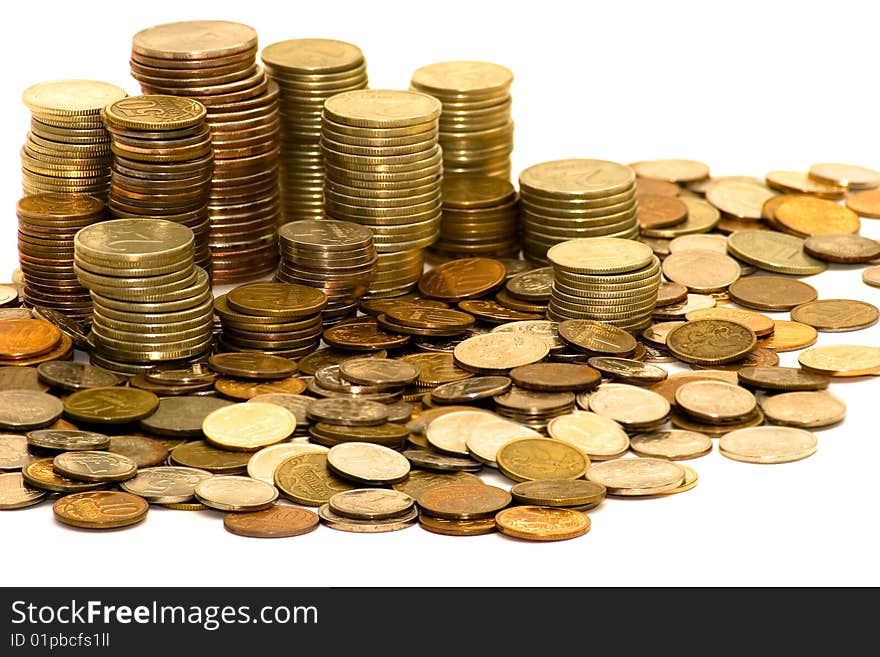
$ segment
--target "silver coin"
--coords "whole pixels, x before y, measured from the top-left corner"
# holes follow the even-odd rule
[[[403,456],[407,458],[414,467],[432,471],[455,471],[476,472],[482,470],[482,464],[470,458],[460,457],[447,455],[420,449],[409,449],[402,452]]]
[[[400,491],[385,489],[370,488],[366,489],[355,489],[338,493],[332,496],[328,502],[330,510],[339,515],[350,519],[375,520],[394,518],[406,513],[414,506],[414,499],[409,495]]]
[[[53,467],[59,474],[79,481],[94,482],[102,482],[121,481],[132,478],[137,472],[137,464],[127,456],[104,451],[74,451],[72,452],[64,452],[54,457],[53,462]]]
[[[48,494],[48,491],[30,487],[24,480],[20,472],[0,474],[0,510],[17,509],[33,505],[45,499]]]
[[[318,515],[327,526],[333,529],[357,533],[377,533],[394,531],[407,528],[415,524],[418,517],[418,511],[414,506],[410,511],[399,517],[381,520],[359,520],[338,515],[331,510],[328,503],[319,508]]]
[[[242,476],[215,476],[201,481],[195,486],[194,497],[207,506],[218,510],[239,512],[260,510],[272,506],[278,496],[278,489],[266,482]]]
[[[77,430],[49,429],[29,431],[27,435],[27,441],[30,446],[53,450],[63,451],[105,450],[110,446],[110,437],[100,433]]]
[[[366,426],[383,424],[387,421],[388,413],[385,404],[375,401],[352,399],[327,398],[314,401],[308,408],[308,417],[315,421],[320,421],[343,426]]]
[[[214,476],[211,472],[194,468],[179,466],[158,466],[139,470],[134,478],[119,483],[121,488],[130,493],[138,495],[146,499],[150,502],[162,504],[187,502],[193,498],[194,490],[198,483]]]

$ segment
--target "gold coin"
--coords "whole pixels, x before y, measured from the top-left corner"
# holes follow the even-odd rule
[[[777,195],[774,191],[759,183],[732,181],[724,181],[714,184],[706,193],[706,199],[724,213],[740,219],[751,220],[758,220],[762,218],[762,210],[766,202]]]
[[[704,163],[692,160],[682,159],[661,159],[657,160],[636,162],[629,166],[641,177],[662,180],[673,183],[683,183],[699,181],[709,177],[709,167]]]
[[[523,193],[546,197],[564,199],[580,199],[601,198],[631,190],[635,183],[635,173],[628,167],[610,161],[587,159],[564,159],[536,164],[524,170],[521,174],[519,180]]]
[[[413,86],[424,92],[456,97],[473,95],[486,96],[505,92],[513,81],[513,73],[505,67],[497,64],[475,61],[452,61],[428,65],[420,68],[414,72],[411,82]]]
[[[880,348],[860,345],[827,345],[809,349],[800,354],[798,358],[800,365],[806,369],[836,377],[847,377],[868,375],[880,373]]]
[[[324,114],[331,119],[345,125],[368,127],[406,127],[436,121],[440,115],[442,107],[440,101],[426,94],[412,91],[384,90],[357,90],[334,95],[324,103]]]
[[[107,105],[127,96],[126,92],[118,86],[105,82],[90,80],[62,80],[40,83],[27,88],[23,95],[23,103],[35,114],[62,117],[74,117],[95,115]]]
[[[195,486],[194,493],[195,498],[207,507],[224,511],[243,512],[259,511],[273,505],[278,496],[278,491],[274,486],[263,481],[244,476],[225,475],[215,476],[202,480]]]
[[[813,179],[823,183],[846,188],[850,190],[872,189],[880,186],[880,172],[866,167],[836,163],[819,163],[811,166],[809,170],[809,176]]]
[[[547,426],[547,431],[552,438],[568,443],[585,453],[593,461],[606,460],[620,457],[630,448],[630,440],[623,428],[615,420],[590,412],[576,411],[572,413],[553,418]]]
[[[296,418],[290,411],[278,405],[265,403],[239,403],[217,409],[209,414],[203,421],[202,429],[208,441],[222,448],[237,451],[253,451],[282,441],[292,435],[296,427]]]
[[[846,193],[846,188],[817,181],[809,177],[806,173],[793,171],[776,170],[766,173],[765,180],[769,187],[788,193],[808,194],[822,198],[835,199],[843,198]]]
[[[697,432],[680,430],[669,430],[652,433],[634,435],[631,439],[631,446],[633,451],[640,456],[666,459],[675,461],[695,458],[705,455],[712,450],[713,444],[710,437]]]
[[[554,266],[570,272],[599,275],[634,271],[650,265],[654,257],[650,247],[640,242],[618,238],[596,237],[569,240],[553,246],[547,253],[547,258]]]
[[[677,464],[669,461],[651,458],[621,458],[593,465],[587,472],[587,479],[605,486],[609,495],[630,496],[642,496],[658,494],[674,490],[684,482],[685,470]]]
[[[719,445],[719,452],[730,459],[752,463],[770,464],[791,462],[805,458],[815,453],[819,442],[814,434],[801,428],[762,426],[735,430],[722,436]]]
[[[720,319],[737,323],[749,328],[759,337],[766,336],[774,333],[776,324],[772,319],[759,313],[730,307],[713,307],[715,308],[698,309],[688,312],[685,316],[686,320],[691,321],[712,319],[716,320]]]
[[[590,465],[588,457],[581,451],[565,442],[542,438],[525,438],[511,441],[502,446],[498,451],[496,459],[500,470],[504,475],[517,482],[550,479],[579,479]]]
[[[830,393],[822,391],[795,391],[764,397],[761,401],[761,407],[768,422],[775,425],[788,426],[803,428],[815,428],[829,426],[842,421],[846,413],[846,404]]]
[[[503,510],[495,516],[495,521],[499,531],[510,536],[526,540],[545,541],[567,540],[581,536],[588,532],[591,524],[589,517],[582,513],[571,509],[542,507],[536,506],[515,506]]]
[[[679,487],[660,493],[655,494],[658,496],[671,495],[676,494],[690,490],[697,486],[698,478],[698,473],[692,468],[683,464],[679,465],[685,470],[685,478],[683,483]]]
[[[457,365],[469,371],[484,373],[504,373],[513,368],[537,362],[546,357],[550,351],[546,341],[538,337],[524,333],[489,333],[468,338],[457,345],[453,353]]]
[[[829,234],[851,234],[858,233],[860,228],[860,221],[858,215],[852,210],[833,201],[809,196],[799,196],[790,198],[784,201],[775,209],[774,216],[775,222],[785,230],[800,236],[807,236]]]
[[[257,32],[247,25],[228,21],[206,20],[167,23],[147,28],[135,34],[132,40],[132,53],[139,58],[170,60],[168,68],[175,68],[171,64],[178,61],[201,60],[212,60],[250,52],[257,48]]]
[[[571,480],[550,480],[523,482],[517,484],[511,488],[511,495],[519,503],[543,506],[564,507],[594,507],[605,499],[606,493],[604,486],[583,479]]]
[[[102,116],[107,123],[115,126],[137,130],[154,131],[176,130],[196,126],[204,121],[207,111],[204,105],[193,99],[176,96],[158,95],[144,95],[125,98],[110,104],[103,109]]]
[[[337,476],[328,469],[326,453],[306,453],[288,457],[275,469],[274,482],[287,499],[306,506],[318,507],[328,502],[333,495],[342,491],[356,489],[357,485]]]

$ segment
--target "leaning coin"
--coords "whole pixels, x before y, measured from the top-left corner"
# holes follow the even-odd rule
[[[296,418],[289,410],[274,404],[248,403],[240,403],[218,408],[207,415],[202,422],[202,429],[208,442],[224,449],[230,450],[251,452],[263,447],[277,443],[292,435],[296,427]]]
[[[460,381],[455,381],[438,386],[431,391],[431,400],[436,403],[447,404],[456,404],[472,402],[490,398],[505,392],[512,386],[511,378],[504,376],[478,376]]]
[[[56,421],[61,415],[63,408],[61,401],[50,394],[33,390],[5,390],[0,397],[0,429],[23,431],[45,427]]]
[[[37,370],[40,380],[52,387],[67,391],[73,391],[99,387],[109,387],[116,386],[124,381],[124,377],[95,366],[69,361],[48,361],[38,365]]]
[[[818,445],[817,437],[812,433],[801,428],[785,427],[761,426],[735,430],[722,436],[719,445],[720,453],[730,459],[752,463],[769,464],[792,462],[808,457],[816,452]]]
[[[805,391],[803,392],[789,392],[766,397],[761,400],[761,408],[767,420],[770,424],[803,428],[816,428],[829,426],[842,421],[846,414],[846,404],[829,392],[821,391]]]
[[[414,508],[402,515],[396,517],[377,520],[367,520],[350,518],[336,514],[330,508],[329,504],[323,504],[318,511],[319,518],[328,526],[333,529],[357,533],[380,533],[400,530],[414,525],[418,517],[418,510]]]
[[[871,375],[880,373],[880,348],[871,346],[855,345],[826,345],[809,349],[799,354],[798,359],[799,364],[809,371],[836,377],[849,377]]]
[[[401,481],[407,477],[410,469],[409,461],[398,452],[386,447],[369,443],[355,442],[350,442],[337,445],[331,448],[326,457],[328,467],[341,476],[359,483],[372,484],[391,484]]]
[[[514,499],[521,504],[558,507],[594,507],[604,500],[606,495],[606,490],[604,486],[587,480],[580,479],[576,480],[549,480],[522,482],[513,486],[510,491]]]
[[[497,457],[498,466],[502,474],[517,482],[550,479],[577,479],[583,476],[590,464],[588,458],[584,453],[565,442],[543,438],[525,438],[508,442],[498,450]]]
[[[413,467],[436,471],[454,471],[479,472],[482,468],[482,463],[472,459],[461,457],[420,449],[409,449],[402,452],[403,456],[406,457]]]
[[[587,472],[587,479],[605,486],[609,495],[630,496],[641,496],[658,494],[675,489],[683,483],[685,476],[685,470],[677,464],[669,461],[651,458],[621,458],[593,465]]]
[[[218,510],[238,512],[255,511],[267,508],[273,505],[278,496],[278,490],[273,486],[265,482],[241,476],[216,476],[202,480],[195,486],[194,493],[195,498],[207,506]]]
[[[229,513],[224,516],[224,528],[231,533],[252,538],[282,538],[302,535],[315,530],[319,524],[319,516],[312,511],[288,505],[276,504],[268,508],[258,511],[249,512]]]
[[[638,361],[633,359],[602,356],[596,356],[588,360],[589,365],[617,382],[647,385],[667,379],[668,374],[665,369]]]
[[[496,515],[495,520],[500,532],[512,537],[525,540],[544,541],[552,541],[572,539],[586,534],[590,528],[590,518],[583,513],[571,509],[534,506],[515,506],[503,510]]]
[[[509,505],[512,499],[510,493],[500,488],[484,484],[451,483],[432,487],[422,492],[417,499],[418,506],[428,515],[453,520],[466,520],[491,517],[500,510]]]
[[[274,485],[274,477],[276,468],[289,457],[309,453],[325,453],[330,450],[322,445],[292,443],[288,442],[265,447],[254,453],[250,458],[247,465],[247,474],[252,478],[264,481]]]
[[[43,489],[33,488],[26,483],[21,473],[16,472],[0,474],[0,510],[5,510],[16,509],[31,506],[41,501],[47,496],[48,492]]]
[[[206,470],[215,474],[233,474],[244,473],[250,456],[249,452],[241,452],[222,450],[212,446],[203,441],[192,441],[180,445],[172,449],[170,455],[171,464]]]
[[[111,439],[107,435],[88,431],[53,429],[43,429],[28,432],[27,439],[30,446],[46,449],[60,451],[106,450],[110,445]]]
[[[179,466],[159,466],[140,469],[134,477],[120,483],[120,487],[127,492],[138,495],[152,503],[163,504],[188,502],[193,498],[195,488],[198,483],[214,476],[209,472],[195,468]]]
[[[712,450],[713,444],[711,438],[701,433],[681,430],[670,430],[651,433],[633,435],[630,440],[632,451],[640,456],[667,459],[676,461],[696,458],[707,454]]]
[[[774,366],[770,367],[747,367],[740,369],[737,373],[739,384],[761,389],[777,391],[804,391],[821,390],[827,388],[829,384],[829,377],[795,367],[787,367]]]
[[[125,456],[103,451],[76,451],[74,452],[64,452],[54,457],[53,466],[58,473],[64,476],[81,481],[94,482],[117,482],[132,478],[137,472],[137,465],[133,460]]]
[[[356,489],[335,494],[328,502],[330,510],[339,515],[347,518],[367,520],[379,520],[396,517],[406,513],[412,508],[415,502],[408,494],[394,490],[370,488],[368,489]]]
[[[55,502],[54,509],[55,517],[63,523],[81,528],[94,529],[111,529],[129,526],[139,523],[146,517],[149,507],[147,501],[140,497],[126,492],[114,491],[92,491],[72,494],[61,498]]]
[[[406,361],[390,359],[358,358],[345,361],[339,364],[339,371],[343,378],[355,384],[366,385],[399,386],[408,385],[416,381],[419,375],[419,369],[414,365]]]

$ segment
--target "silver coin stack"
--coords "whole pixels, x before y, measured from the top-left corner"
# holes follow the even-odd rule
[[[377,262],[377,257],[373,242],[373,235],[370,229],[350,222],[318,220],[301,220],[284,224],[279,230],[280,256],[280,266],[276,278],[279,282],[300,284],[322,290],[327,296],[328,302],[322,313],[324,324],[329,325],[356,313],[358,304],[367,290]]]

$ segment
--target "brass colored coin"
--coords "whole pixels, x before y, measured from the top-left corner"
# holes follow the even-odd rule
[[[226,378],[221,378],[216,381],[214,386],[219,393],[226,397],[239,401],[249,401],[257,396],[269,394],[281,394],[298,395],[306,390],[307,386],[305,381],[297,377],[290,377],[271,381],[242,380]]]
[[[117,482],[132,478],[137,473],[137,464],[131,459],[125,456],[103,451],[76,451],[74,452],[64,452],[54,457],[53,466],[56,471],[63,476],[80,481],[95,482]]]
[[[512,333],[489,333],[468,338],[456,346],[453,353],[457,365],[465,370],[480,373],[502,374],[513,368],[537,362],[548,356],[549,349],[545,341],[532,335]]]
[[[716,363],[709,365],[690,363],[691,369],[707,369],[727,370],[735,372],[744,367],[755,366],[774,366],[778,365],[780,360],[778,355],[772,350],[760,346],[757,347],[745,357],[729,363],[722,364]]]
[[[550,392],[573,391],[588,389],[594,386],[600,382],[601,376],[598,371],[587,365],[572,363],[552,363],[542,362],[518,367],[511,370],[509,375],[515,385],[527,389]]]
[[[87,482],[75,480],[62,476],[53,469],[53,458],[43,458],[32,462],[22,468],[22,475],[26,483],[33,487],[54,492],[71,493],[102,489],[111,485],[104,482]]]
[[[656,306],[661,307],[684,302],[687,298],[688,290],[685,286],[675,282],[663,281],[658,288]]]
[[[169,454],[169,449],[158,440],[144,436],[134,435],[110,436],[110,445],[106,449],[110,452],[128,457],[133,461],[139,469],[153,467],[161,465],[167,461]]]
[[[419,517],[419,526],[424,529],[430,532],[442,535],[455,536],[471,536],[482,535],[494,533],[497,529],[494,517],[481,519],[467,520],[453,520],[438,518],[422,513]]]
[[[730,459],[752,463],[770,464],[791,462],[805,458],[815,453],[818,446],[817,437],[812,433],[800,428],[761,426],[732,431],[722,436],[719,445],[720,453]]]
[[[708,369],[692,372],[681,372],[670,375],[667,379],[651,386],[650,389],[664,397],[670,404],[674,402],[674,395],[676,390],[687,382],[698,380],[721,380],[735,385],[738,381],[736,372],[732,372],[718,369]]]
[[[482,321],[498,324],[513,321],[541,320],[543,316],[543,310],[539,313],[521,312],[504,307],[495,301],[487,300],[467,300],[459,303],[457,307]]]
[[[565,159],[546,162],[534,165],[522,171],[519,178],[520,187],[524,194],[530,194],[545,198],[566,200],[573,199],[597,199],[631,190],[635,182],[635,175],[631,168],[609,161],[589,159]]]
[[[531,321],[524,321],[512,322],[498,326],[493,328],[491,332],[496,333],[508,332],[518,334],[528,334],[541,338],[546,344],[549,350],[554,351],[562,350],[565,346],[558,334],[558,323],[546,320],[533,320]]]
[[[211,368],[219,373],[238,378],[262,380],[267,379],[285,379],[297,371],[296,363],[286,358],[253,352],[237,352],[233,353],[215,354],[210,357],[208,363]]]
[[[245,472],[250,456],[250,452],[241,452],[218,449],[202,441],[192,441],[175,447],[171,450],[170,459],[172,464],[203,470],[216,474],[235,474]]]
[[[61,341],[61,331],[49,322],[38,319],[13,319],[0,322],[0,359],[22,359],[38,356],[51,351]]]
[[[846,413],[846,405],[832,394],[824,391],[806,391],[802,392],[788,392],[762,398],[761,403],[762,410],[769,424],[806,428],[816,428],[829,426],[843,421]]]
[[[392,485],[394,489],[405,493],[417,500],[420,494],[431,487],[451,483],[483,484],[482,480],[475,475],[464,471],[432,471],[412,468],[407,479]]]
[[[862,277],[863,282],[873,287],[880,287],[880,266],[873,266],[875,267],[870,267],[863,270]]]
[[[799,364],[810,371],[835,377],[845,377],[869,375],[880,373],[880,348],[870,346],[852,345],[828,345],[811,348],[801,353],[798,357]]]
[[[671,321],[653,324],[642,332],[642,340],[652,346],[665,349],[666,345],[666,338],[669,332],[676,328],[685,324],[685,321]]]
[[[848,208],[840,205],[833,201],[807,196],[788,198],[776,208],[774,214],[774,221],[785,230],[799,236],[807,237],[812,235],[831,234],[848,234],[857,233],[860,228],[860,221],[858,215]]]
[[[771,391],[806,391],[821,390],[828,387],[829,381],[828,377],[804,370],[800,368],[774,366],[776,367],[747,367],[740,369],[737,373],[740,384]]]
[[[821,234],[808,237],[804,243],[804,251],[809,255],[820,260],[836,263],[851,264],[870,262],[880,257],[880,243],[872,239],[854,234]]]
[[[568,240],[552,247],[547,253],[547,259],[556,267],[568,272],[599,275],[634,271],[649,265],[654,257],[649,246],[632,240],[609,237],[594,237]]]
[[[337,514],[331,510],[328,503],[321,506],[318,511],[318,515],[325,525],[333,529],[356,533],[380,533],[401,530],[414,524],[418,517],[418,511],[414,508],[400,516],[378,520],[367,520],[350,518]]]
[[[683,320],[688,312],[701,308],[708,308],[715,307],[716,301],[711,295],[691,294],[689,293],[685,301],[681,303],[655,308],[653,315],[653,319],[657,321],[674,321]]]
[[[816,289],[811,285],[795,279],[779,276],[759,276],[747,278],[742,278],[731,285],[728,291],[732,300],[740,305],[760,310],[777,311],[790,310],[796,306],[815,300],[818,296]]]
[[[639,177],[661,180],[673,183],[684,183],[698,181],[709,177],[709,166],[698,161],[683,159],[657,159],[659,160],[637,162],[630,165]]]
[[[439,100],[425,94],[411,91],[383,90],[359,90],[338,94],[327,100],[324,107],[324,116],[340,124],[361,127],[389,128],[394,127],[407,127],[435,121],[440,115],[442,106]]]
[[[685,324],[672,330],[667,337],[667,347],[674,356],[685,362],[706,365],[729,363],[745,357],[755,349],[757,343],[755,334],[751,329],[740,324],[726,320],[696,320]]]
[[[500,488],[484,484],[450,483],[430,487],[422,492],[416,499],[419,506],[425,514],[435,517],[452,520],[472,520],[492,517],[499,511],[509,505],[512,499],[510,493]]]
[[[158,408],[159,400],[155,394],[134,388],[108,387],[104,388],[94,388],[78,391],[70,395],[64,402],[64,413],[75,420],[97,424],[122,424],[146,418]]]
[[[722,424],[728,422],[735,422],[754,413],[757,403],[753,395],[747,390],[736,385],[720,381],[695,381],[686,383],[675,391],[675,404],[689,415],[699,420],[715,424]]]
[[[278,491],[272,484],[242,476],[227,476],[216,476],[202,480],[195,486],[194,493],[195,498],[207,507],[225,511],[244,512],[257,511],[271,507],[274,503],[278,496]]]
[[[841,199],[846,193],[847,188],[820,182],[811,178],[806,173],[791,171],[774,170],[767,173],[765,179],[767,185],[782,192],[803,194],[830,199]]]
[[[335,494],[328,503],[330,508],[334,513],[349,518],[367,520],[378,520],[396,517],[405,513],[411,509],[415,502],[408,494],[395,490],[368,488],[345,491]]]
[[[811,166],[809,170],[809,177],[820,182],[846,188],[850,190],[871,189],[880,186],[880,172],[866,167],[836,163],[819,163]]]
[[[62,117],[66,120],[79,121],[84,117],[96,116],[105,105],[127,96],[126,92],[120,87],[105,82],[90,80],[61,80],[40,83],[27,88],[23,94],[23,101],[30,111],[39,116]]]
[[[355,442],[349,442],[336,445],[331,448],[326,457],[328,467],[339,475],[359,483],[376,485],[381,484],[391,484],[404,480],[408,475],[410,468],[409,460],[396,451],[386,447],[369,443]]]
[[[765,230],[743,230],[734,233],[728,237],[728,251],[735,257],[757,267],[768,271],[793,275],[812,275],[820,273],[826,269],[826,265],[803,252],[803,240],[797,236]]]
[[[709,232],[717,226],[721,220],[721,216],[719,210],[709,203],[701,199],[682,196],[680,200],[688,207],[688,215],[686,221],[673,227],[644,229],[641,234],[642,237],[671,239],[684,235]]]
[[[122,383],[125,379],[121,376],[98,367],[85,364],[67,361],[49,361],[38,365],[37,371],[41,380],[53,387],[68,391],[73,391],[91,388],[116,386]]]
[[[155,412],[147,418],[140,421],[140,427],[148,433],[174,437],[202,437],[203,422],[208,415],[217,409],[229,406],[230,402],[212,397],[195,396],[162,397]]]
[[[501,262],[488,258],[463,258],[444,263],[425,273],[419,280],[419,291],[425,296],[447,301],[457,301],[481,296],[505,282],[506,270]]]
[[[246,403],[239,403],[220,407],[206,415],[202,423],[202,430],[208,442],[224,449],[251,452],[263,447],[277,443],[292,435],[296,427],[296,418],[291,412],[284,408],[274,404]]]
[[[641,228],[663,228],[678,225],[686,220],[688,212],[687,206],[679,199],[666,195],[640,193],[638,199],[638,218]]]
[[[576,411],[552,419],[547,428],[549,435],[553,438],[568,443],[585,453],[591,461],[607,460],[621,456],[629,449],[630,442],[628,436],[619,423],[609,418],[590,412]]]
[[[204,511],[210,508],[199,502],[182,502],[180,503],[175,503],[159,504],[164,508],[183,511]]]
[[[880,318],[880,312],[876,306],[866,302],[844,299],[822,299],[802,304],[792,309],[791,314],[792,320],[811,326],[821,332],[844,332],[858,330],[874,325]]]
[[[513,296],[505,289],[496,293],[495,300],[498,304],[506,308],[526,313],[542,313],[546,311],[546,303],[541,303],[522,300]]]
[[[252,538],[284,538],[302,535],[315,530],[319,524],[319,519],[318,515],[307,509],[286,505],[276,504],[264,510],[241,513],[229,513],[224,516],[224,528],[231,533]]]
[[[734,259],[726,255],[707,250],[690,250],[671,253],[663,262],[662,269],[666,278],[687,287],[690,292],[699,293],[708,293],[722,291],[737,280],[741,274],[740,266]]]
[[[589,517],[578,511],[571,509],[536,506],[515,506],[501,511],[496,516],[495,520],[500,532],[512,537],[525,540],[542,541],[552,541],[572,539],[586,534],[590,528],[590,521]]]
[[[589,410],[599,415],[616,421],[626,429],[633,430],[652,428],[665,421],[670,412],[670,406],[666,399],[653,391],[626,384],[612,384],[602,384],[595,392],[589,395],[588,402]]]
[[[638,360],[603,356],[589,358],[588,363],[599,372],[617,382],[637,384],[649,384],[664,380],[668,375],[665,369],[649,364],[643,363]]]
[[[845,201],[846,207],[853,211],[860,216],[870,218],[880,218],[880,190],[873,190],[862,191],[848,196]]]
[[[759,220],[762,216],[762,211],[766,202],[775,197],[776,193],[759,182],[727,181],[722,181],[713,185],[706,192],[706,199],[716,207],[727,215],[746,220]]]
[[[358,320],[351,323],[340,323],[325,330],[323,336],[325,342],[331,346],[340,349],[347,349],[353,351],[373,351],[402,346],[408,343],[412,338],[408,335],[400,335],[384,331],[379,328],[375,320],[369,321],[363,321]]]
[[[20,470],[38,458],[28,450],[28,439],[24,436],[17,434],[0,434],[0,471],[11,471]]]
[[[671,491],[679,487],[685,481],[685,471],[682,466],[667,460],[651,458],[621,458],[593,465],[587,472],[587,479],[605,486],[608,495],[627,496],[640,496],[653,495]]]
[[[194,239],[192,230],[183,225],[169,221],[154,219],[147,221],[140,219],[116,219],[96,223],[86,227],[77,232],[74,241],[77,257],[102,266],[123,266],[137,262],[138,267],[161,266],[179,261],[192,246]]]
[[[524,438],[508,442],[499,449],[496,458],[500,471],[509,478],[519,482],[549,479],[580,479],[590,465],[588,457],[581,451],[562,441],[540,438]]]
[[[42,501],[48,494],[46,490],[30,487],[19,472],[0,474],[0,510],[18,509],[34,505]]]
[[[697,234],[683,235],[670,240],[668,245],[670,253],[692,250],[711,250],[723,254],[727,254],[727,236],[715,233],[705,233],[703,234]]]
[[[727,307],[715,307],[706,309],[700,309],[689,312],[685,316],[688,321],[707,320],[725,320],[741,324],[749,328],[759,337],[767,336],[773,333],[775,329],[775,322],[767,316],[750,311]]]
[[[160,95],[144,95],[124,98],[107,105],[102,109],[102,118],[113,127],[147,131],[157,131],[176,130],[197,126],[205,120],[206,114],[205,106],[193,99],[176,96]]]
[[[321,291],[311,287],[289,283],[259,282],[240,286],[229,292],[226,296],[227,303],[232,310],[248,315],[267,316],[283,320],[292,320],[312,315],[323,309],[327,302],[327,296]]]
[[[327,456],[322,453],[307,453],[289,457],[278,466],[275,472],[275,484],[285,497],[297,503],[307,506],[320,506],[328,502],[331,497],[338,492],[353,489],[357,486],[333,474],[327,467]]]
[[[681,493],[692,489],[697,486],[698,478],[698,473],[692,468],[683,464],[678,464],[685,470],[685,478],[683,483],[677,488],[657,494],[659,496],[671,495]]]
[[[33,390],[6,390],[0,396],[0,429],[23,431],[48,427],[60,417],[63,410],[61,402],[55,397],[47,393]]]
[[[377,358],[385,358],[387,354],[384,350],[368,353],[355,353],[348,351],[343,351],[330,348],[324,348],[316,351],[302,358],[298,363],[300,372],[306,375],[313,375],[320,369],[328,365],[339,364],[345,360],[352,358],[368,357]]]
[[[675,461],[696,458],[707,454],[712,450],[713,444],[710,437],[696,432],[677,430],[670,430],[646,434],[637,434],[631,438],[631,450],[640,456],[666,459]]]
[[[576,480],[560,479],[556,480],[547,480],[523,482],[514,485],[510,491],[513,498],[521,504],[527,504],[551,507],[594,507],[605,499],[606,493],[604,486],[593,482],[580,479]]]
[[[114,491],[96,491],[76,493],[58,499],[54,505],[54,513],[56,518],[63,523],[77,527],[89,529],[111,529],[129,526],[139,523],[146,517],[149,505],[143,498],[126,492]]]
[[[598,321],[590,320],[571,319],[561,322],[557,328],[559,336],[568,344],[580,351],[593,354],[628,355],[636,348],[636,340],[629,333],[615,326]]]

